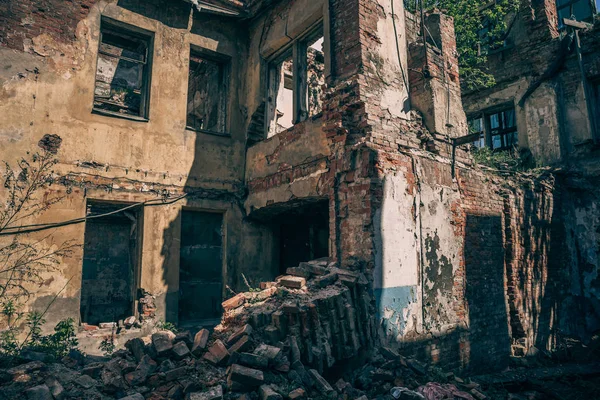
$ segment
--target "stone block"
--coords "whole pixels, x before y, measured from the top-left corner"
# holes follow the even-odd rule
[[[195,356],[199,356],[201,353],[206,347],[209,337],[209,331],[206,329],[201,329],[195,336],[192,348],[192,352]]]
[[[245,387],[257,387],[261,385],[264,381],[264,373],[260,370],[250,368],[237,364],[233,364],[230,368],[228,378],[228,383],[233,387],[237,385],[231,385],[234,383],[240,386]]]
[[[326,266],[309,263],[305,263],[303,262],[299,264],[299,267],[303,268],[309,272],[313,275],[326,275],[328,270],[327,270]]]
[[[124,323],[125,328],[129,329],[135,325],[137,320],[135,316],[132,316],[125,318]]]
[[[178,342],[173,346],[172,351],[173,355],[176,360],[180,360],[191,355],[190,351],[187,345],[184,341],[179,341],[181,342]]]
[[[87,375],[81,375],[74,381],[75,383],[85,389],[89,389],[96,386],[98,382],[94,379]]]
[[[215,361],[216,361],[216,365],[222,365],[226,364],[228,360],[230,355],[224,344],[219,340],[215,340],[214,344],[207,351],[213,356]]]
[[[336,273],[330,273],[328,274],[315,279],[314,282],[316,286],[320,288],[324,288],[335,283],[338,279],[338,274]]]
[[[318,391],[325,395],[327,395],[335,390],[331,387],[331,385],[315,370],[310,368],[309,372],[314,381],[315,387]]]
[[[305,398],[306,397],[306,393],[304,389],[300,388],[299,388],[292,391],[288,394],[289,399],[292,400],[301,400]]]
[[[163,331],[152,334],[151,338],[152,344],[158,356],[164,356],[168,354],[173,348],[172,339],[170,335],[166,331]]]
[[[305,269],[301,267],[289,267],[291,268],[287,268],[286,273],[288,275],[299,277],[307,279],[310,279],[312,275],[310,272]]]
[[[177,333],[174,340],[174,343],[182,342],[183,341],[190,349],[193,345],[193,338],[190,331],[188,330]]]
[[[53,400],[53,397],[48,386],[44,384],[45,385],[41,385],[35,386],[29,389],[25,390],[24,394],[28,400]]]
[[[242,352],[237,354],[237,359],[236,363],[246,366],[259,369],[266,369],[269,362],[267,358],[261,355],[254,354]]]
[[[261,385],[259,389],[259,394],[260,400],[282,400],[283,398],[280,394],[274,391],[270,385]]]
[[[299,289],[306,285],[306,279],[301,277],[291,276],[287,275],[282,277],[278,280],[279,285],[282,286],[292,289]]]
[[[226,311],[237,308],[244,304],[246,299],[243,293],[240,293],[235,296],[229,299],[224,301],[222,304],[223,309]]]
[[[136,394],[130,395],[126,397],[121,398],[120,400],[144,400],[144,396],[143,395],[139,393],[134,393]]]
[[[125,343],[125,348],[129,350],[137,361],[140,362],[145,353],[144,352],[145,345],[142,339],[138,338],[134,338],[129,340]]]
[[[247,335],[251,335],[253,328],[248,324],[247,324],[242,327],[231,334],[227,340],[227,345],[231,345],[239,340],[242,336]]]
[[[186,400],[223,400],[223,390],[220,384],[216,386],[212,387],[207,390],[203,392],[198,392],[188,393],[186,396]]]
[[[231,346],[228,350],[230,354],[236,352],[241,352],[246,350],[250,347],[251,343],[249,337],[246,335],[241,337],[238,341]]]

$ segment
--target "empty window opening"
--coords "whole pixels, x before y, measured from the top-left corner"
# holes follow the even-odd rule
[[[179,326],[217,324],[222,314],[221,308],[223,280],[223,236],[222,232],[223,220],[222,214],[217,213],[182,210],[179,285]]]
[[[516,121],[516,116],[514,106],[500,111],[484,111],[469,118],[469,125],[470,133],[480,133],[480,137],[473,142],[474,146],[480,148],[487,146],[494,150],[506,150],[514,148],[518,142],[518,135]]]
[[[227,63],[223,57],[206,55],[206,53],[192,49],[190,56],[186,125],[189,129],[219,133],[224,133],[226,129],[227,80]]]
[[[597,8],[600,4],[600,0],[557,0],[556,4],[557,8],[559,24],[559,28],[564,28],[563,19],[573,19],[579,21],[591,21],[594,14],[598,11]]]
[[[137,264],[140,239],[139,213],[130,209],[112,215],[87,221],[85,227],[80,313],[81,321],[92,325],[96,325],[102,322],[115,322],[136,314],[134,304],[137,276]],[[90,202],[87,207],[87,215],[97,215],[115,211],[124,207],[124,204],[114,204]]]
[[[294,71],[294,65],[291,50],[284,55],[282,60],[274,64],[271,73],[270,85],[275,95],[275,113],[269,131],[272,135],[279,133],[292,127],[294,123],[294,89],[294,79],[293,75]]]
[[[122,116],[147,118],[147,112],[150,65],[149,59],[151,52],[151,36],[119,27],[103,20],[101,28],[101,35],[97,63],[93,109],[97,112]]]
[[[327,200],[296,207],[278,216],[277,221],[279,227],[280,237],[280,273],[285,273],[286,268],[298,266],[299,262],[304,262],[329,256],[329,209]]]
[[[294,124],[319,115],[322,111],[322,103],[323,87],[325,83],[325,55],[323,50],[324,40],[322,23],[319,23],[317,28],[312,29],[308,33],[293,41],[291,45],[269,63],[268,80],[268,98],[266,125],[267,137],[271,136],[291,128]]]
[[[325,62],[323,49],[324,37],[319,33],[315,39],[309,40],[309,44],[307,54],[307,78],[308,86],[307,93],[308,115],[310,117],[314,117],[322,112],[322,103],[323,87],[325,83]]]

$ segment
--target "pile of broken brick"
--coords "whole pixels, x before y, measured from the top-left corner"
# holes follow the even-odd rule
[[[351,272],[338,270],[324,260],[318,260],[287,271],[289,275],[279,277],[276,281],[261,284],[263,290],[239,294],[224,302],[225,316],[212,333],[203,328],[193,335],[188,331],[175,334],[169,331],[158,331],[147,337],[131,339],[109,359],[100,359],[72,352],[60,362],[48,363],[33,361],[0,371],[0,400],[11,399],[49,400],[54,399],[89,399],[160,400],[164,399],[207,400],[233,399],[247,400],[320,399],[423,399],[432,400],[453,399],[480,400],[486,398],[476,385],[425,367],[416,360],[405,358],[390,348],[371,346],[366,310],[360,311],[362,299],[360,286],[365,278]]]

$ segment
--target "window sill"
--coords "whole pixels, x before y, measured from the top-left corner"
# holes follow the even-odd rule
[[[197,133],[201,133],[216,136],[231,138],[231,133],[213,131],[209,130],[200,129],[196,129],[192,127],[188,126],[186,126],[185,130],[192,131]]]
[[[149,122],[148,118],[143,117],[124,114],[93,108],[91,113],[106,116],[113,117],[130,120],[140,122]]]

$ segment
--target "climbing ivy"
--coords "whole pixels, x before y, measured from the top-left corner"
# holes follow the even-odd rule
[[[508,25],[507,20],[518,10],[520,1],[515,0],[405,0],[405,7],[412,12],[416,12],[420,9],[419,2],[423,1],[425,10],[435,7],[454,18],[455,30],[461,79],[462,84],[470,90],[492,87],[495,83],[494,77],[486,71],[487,51],[495,49],[503,46],[504,38]]]

